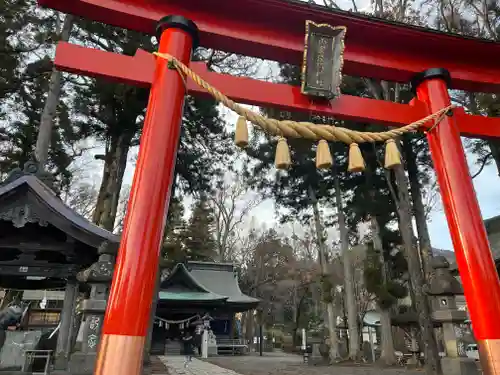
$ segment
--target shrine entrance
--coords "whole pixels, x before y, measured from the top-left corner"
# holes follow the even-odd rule
[[[243,123],[247,121],[280,138],[277,151],[277,167],[289,166],[286,137],[305,138],[319,142],[318,167],[327,167],[332,164],[325,142],[337,140],[350,145],[350,171],[362,171],[364,165],[358,143],[386,141],[386,168],[401,163],[394,139],[407,132],[421,130],[426,131],[475,334],[480,345],[484,373],[500,374],[500,297],[500,285],[468,169],[460,136],[500,137],[500,119],[467,115],[463,109],[451,106],[448,88],[490,92],[500,89],[500,44],[438,33],[424,29],[326,9],[298,1],[272,0],[242,0],[229,2],[220,0],[172,0],[168,1],[116,0],[38,0],[41,5],[120,27],[158,35],[159,47],[157,56],[139,50],[135,56],[125,56],[62,43],[56,52],[56,67],[65,71],[112,79],[119,82],[152,87],[125,224],[104,323],[96,374],[109,375],[114,374],[135,375],[140,373],[151,308],[156,278],[160,245],[171,188],[185,94],[212,96],[243,117],[237,130],[238,144],[245,145],[246,130]],[[192,51],[199,44],[205,47],[304,66],[302,88],[209,72],[201,63],[190,63]],[[342,73],[396,82],[411,83],[416,96],[409,105],[338,94]],[[357,132],[331,126],[267,119],[236,104],[232,101],[325,115],[343,119],[386,125],[397,129],[380,133]]]

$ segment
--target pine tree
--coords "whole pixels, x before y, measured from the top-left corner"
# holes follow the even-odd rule
[[[23,57],[23,53],[30,51],[33,47],[32,42],[21,36],[32,20],[32,1],[2,0],[0,3],[0,13],[2,17],[0,24],[0,102],[3,102],[12,93],[16,91],[21,84],[22,69],[21,64]],[[0,106],[0,113],[5,109]]]
[[[174,264],[185,261],[187,256],[184,242],[186,229],[187,224],[184,219],[184,206],[179,200],[174,198],[171,201],[167,217],[163,243],[162,254],[163,258],[170,261]]]
[[[185,240],[184,242],[186,258],[190,260],[194,260],[213,261],[216,257],[216,247],[214,237],[214,220],[213,213],[205,197],[201,196],[193,205],[193,211],[184,234]]]
[[[7,123],[3,131],[6,138],[0,141],[0,173],[4,175],[15,167],[22,167],[26,162],[34,160],[34,153],[41,115],[48,83],[47,77],[44,73],[49,62],[48,57],[28,65],[27,70],[33,76],[32,80],[25,81],[15,94],[18,100],[16,106],[19,111],[13,121]],[[70,181],[71,173],[68,168],[75,156],[68,153],[79,140],[78,128],[74,127],[69,115],[69,109],[63,101],[58,107],[57,127],[52,129],[52,148],[50,149],[47,170],[57,178],[59,189],[64,189]]]

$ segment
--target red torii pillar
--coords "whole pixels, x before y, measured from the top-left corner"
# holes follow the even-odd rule
[[[140,150],[131,190],[125,222],[103,326],[95,373],[99,375],[139,375],[142,370],[144,346],[148,330],[154,290],[157,277],[161,243],[163,235],[173,179],[186,89],[182,79],[176,70],[169,69],[167,61],[157,58],[154,79],[151,89],[147,112],[140,144]],[[181,16],[167,16],[158,23],[158,32],[160,41],[159,52],[171,54],[184,63],[189,64],[193,46],[197,44],[198,32],[195,24]]]
[[[453,116],[447,116],[436,128],[427,133],[427,137],[449,227],[459,270],[472,323],[474,335],[479,344],[482,368],[486,375],[500,374],[500,283],[472,181],[456,120]],[[446,69],[430,69],[414,77],[412,84],[419,99],[427,104],[431,113],[452,104],[447,90],[452,78]]]

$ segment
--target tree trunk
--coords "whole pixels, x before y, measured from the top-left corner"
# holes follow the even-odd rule
[[[389,366],[394,365],[396,360],[392,330],[391,313],[391,309],[384,309],[379,305],[379,309],[381,317],[380,323],[381,325],[380,329],[381,337],[381,354],[380,361]],[[379,255],[382,268],[382,277],[385,283],[387,279],[387,269],[384,257],[384,253],[382,243],[380,236],[380,228],[376,217],[371,217],[371,225],[374,249]]]
[[[397,360],[395,354],[394,343],[392,331],[391,314],[391,309],[383,309],[379,307],[380,316],[381,332],[381,352],[380,361],[387,366],[391,366],[395,364]]]
[[[95,210],[93,216],[93,222],[98,225],[109,231],[113,231],[116,218],[122,184],[127,161],[128,153],[133,134],[123,133],[118,135],[112,135],[109,146],[104,157],[104,170]]]
[[[159,266],[158,269],[155,287],[155,291],[152,299],[148,331],[146,338],[146,342],[144,348],[143,365],[149,366],[151,364],[150,355],[152,344],[153,333],[154,327],[154,323],[159,296],[161,280],[161,271],[163,270]]]
[[[349,252],[348,233],[346,225],[338,176],[335,174],[335,195],[338,214],[338,221],[340,233],[341,249],[343,261],[344,279],[344,287],[347,314],[347,319],[349,335],[349,359],[357,361],[360,356],[360,350],[358,327],[358,314],[354,288],[354,283],[351,259]]]
[[[336,329],[336,325],[335,308],[333,302],[329,302],[326,304],[327,308],[327,314],[328,322],[329,338],[330,344],[329,351],[329,355],[330,363],[336,362],[339,356],[338,347],[338,341]]]
[[[425,207],[422,200],[421,184],[418,178],[418,169],[416,160],[416,156],[413,150],[411,143],[409,139],[405,139],[403,142],[403,150],[406,162],[411,192],[411,196],[413,203],[413,209],[417,229],[419,244],[419,248],[422,260],[423,269],[426,280],[428,279],[432,270],[430,264],[433,256],[430,236],[426,219]]]
[[[292,306],[292,321],[294,322],[293,333],[293,347],[295,348],[297,345],[297,331],[299,327],[299,307],[297,306],[298,300],[297,292],[297,288],[295,285],[294,288],[292,298],[293,299]]]
[[[255,345],[254,344],[255,330],[255,318],[253,314],[253,310],[246,313],[246,338],[251,346]]]
[[[380,329],[381,341],[381,355],[379,359],[382,363],[390,366],[395,364],[396,360],[392,330],[391,313],[392,309],[384,309],[379,304],[378,308],[381,315],[381,325]],[[388,272],[387,263],[385,262],[385,258],[381,235],[381,231],[376,211],[372,210],[370,217],[370,223],[374,250],[379,256],[379,262],[381,266],[382,278],[384,284],[387,283]],[[368,199],[372,201],[376,201],[376,194],[374,190],[372,180],[373,172],[368,164],[365,173],[365,181]],[[372,157],[377,158],[374,153]]]
[[[317,242],[318,243],[319,259],[321,270],[321,274],[323,278],[328,276],[328,269],[326,259],[326,251],[322,225],[316,197],[312,188],[309,188],[309,194],[313,208]],[[327,309],[326,313],[327,317],[327,322],[329,333],[330,348],[329,349],[329,357],[331,363],[335,362],[339,357],[338,346],[338,341],[336,329],[336,320],[334,304],[332,299],[328,298],[325,302]]]
[[[427,297],[424,291],[424,280],[418,255],[413,246],[413,231],[411,217],[411,204],[408,186],[408,182],[402,165],[398,165],[394,170],[398,189],[400,228],[402,238],[407,262],[411,285],[413,292],[413,305],[417,314],[423,348],[425,359],[425,366],[426,374],[432,375],[441,373],[440,363],[435,336],[433,330],[433,324],[431,318],[430,309]]]
[[[54,67],[52,71],[50,79],[47,99],[41,116],[40,125],[35,151],[35,157],[40,167],[44,169],[47,162],[51,139],[54,119],[56,115],[58,105],[61,91],[61,87],[62,73]],[[68,41],[69,39],[75,16],[67,14],[65,17],[59,37],[59,41]],[[58,13],[56,16],[59,17]]]
[[[488,145],[491,151],[497,170],[498,175],[500,176],[500,141],[497,139],[493,139],[491,140],[487,140]]]

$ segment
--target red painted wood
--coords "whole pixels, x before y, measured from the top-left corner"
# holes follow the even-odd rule
[[[157,21],[165,15],[172,14],[182,15],[196,22],[200,30],[202,46],[283,62],[300,64],[303,52],[305,21],[310,19],[316,22],[326,22],[333,25],[344,25],[348,27],[346,44],[344,72],[350,75],[371,77],[391,81],[408,82],[415,73],[434,67],[443,67],[451,72],[454,88],[482,92],[499,91],[500,85],[500,43],[489,42],[436,33],[402,24],[392,24],[345,12],[331,11],[302,2],[293,2],[282,0],[167,0],[39,0],[39,4],[114,25],[148,33],[153,33]]]
[[[181,78],[176,71],[168,68],[166,60],[158,59],[156,65],[140,146],[140,150],[135,172],[119,251],[102,331],[104,335],[146,336],[150,318],[151,303],[155,287],[160,251],[175,165],[185,93],[185,88]],[[163,32],[159,48],[160,52],[169,53],[185,63],[190,61],[193,40],[189,34],[178,29],[168,29]]]
[[[230,76],[207,71],[205,64],[201,63],[192,63],[191,68],[206,80],[234,100],[240,103],[279,108],[294,111],[305,111],[354,121],[384,124],[390,126],[401,126],[415,121],[428,115],[427,107],[421,102],[417,100],[411,106],[346,95],[341,96],[330,104],[313,102],[307,97],[300,94],[298,88],[283,84],[275,84],[248,78]],[[58,69],[69,72],[147,87],[151,84],[155,64],[153,55],[139,49],[134,57],[111,53],[62,42],[58,44],[55,63]],[[459,124],[461,135],[483,137],[500,137],[500,118],[492,118],[468,115],[461,109],[456,109],[456,116],[460,118]],[[188,79],[188,92],[193,95],[209,96],[204,90]]]
[[[466,159],[459,132],[459,125],[462,118],[446,117],[435,129],[428,133],[428,139],[431,153],[441,193],[454,248],[461,279],[474,330],[475,340],[500,339],[500,284],[473,185],[469,172]],[[445,82],[439,79],[431,79],[423,82],[417,89],[418,98],[428,104],[429,110],[433,112],[449,105],[450,100]]]

